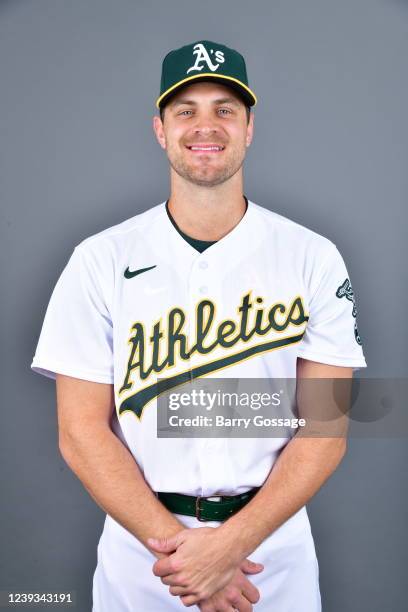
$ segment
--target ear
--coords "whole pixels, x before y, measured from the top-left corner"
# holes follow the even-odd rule
[[[246,146],[249,147],[252,141],[254,129],[254,114],[251,110],[249,121],[247,127]]]
[[[156,115],[153,118],[153,129],[155,133],[157,141],[163,149],[166,149],[166,140],[163,126],[163,122],[162,122],[160,117]]]

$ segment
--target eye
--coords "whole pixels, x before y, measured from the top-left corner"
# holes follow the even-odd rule
[[[222,108],[217,110],[219,111],[217,112],[221,112],[221,114],[232,114],[232,112],[230,109]],[[178,113],[181,117],[181,115],[186,115],[187,113],[191,113],[194,111],[189,110],[185,110]]]

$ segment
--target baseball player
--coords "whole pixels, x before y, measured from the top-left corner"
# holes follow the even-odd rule
[[[153,119],[154,133],[170,164],[170,198],[77,244],[52,293],[31,367],[35,371],[56,380],[60,452],[106,515],[93,581],[93,612],[161,612],[189,608],[205,611],[317,612],[321,609],[317,559],[305,505],[337,467],[345,452],[344,438],[315,439],[299,436],[250,438],[219,437],[170,439],[157,437],[157,404],[162,390],[175,388],[187,379],[214,378],[352,378],[353,370],[367,366],[356,324],[356,308],[349,275],[336,245],[326,238],[250,200],[244,195],[242,164],[253,137],[255,94],[249,87],[244,57],[223,44],[202,40],[168,52],[163,61],[160,94],[155,104],[161,113]]]

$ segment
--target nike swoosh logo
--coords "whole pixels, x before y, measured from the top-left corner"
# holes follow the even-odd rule
[[[157,267],[158,266],[154,265],[149,267],[140,269],[133,271],[131,271],[130,272],[129,267],[127,267],[124,273],[124,277],[127,279],[130,279],[142,273]]]

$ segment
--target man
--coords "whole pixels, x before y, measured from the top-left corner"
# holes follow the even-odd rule
[[[157,400],[162,391],[201,377],[260,378],[352,378],[353,369],[366,366],[356,325],[354,297],[343,259],[333,242],[251,201],[244,195],[242,165],[253,136],[255,95],[249,87],[244,59],[237,51],[205,39],[170,52],[163,60],[160,96],[156,103],[161,115],[153,118],[155,136],[170,161],[170,199],[77,244],[53,292],[31,368],[56,380],[60,450],[65,460],[107,515],[99,546],[93,585],[93,612],[114,612],[179,610],[192,606],[205,612],[263,610],[315,612],[321,609],[316,556],[305,505],[335,470],[345,453],[345,437],[188,438],[180,439],[157,438]]]

